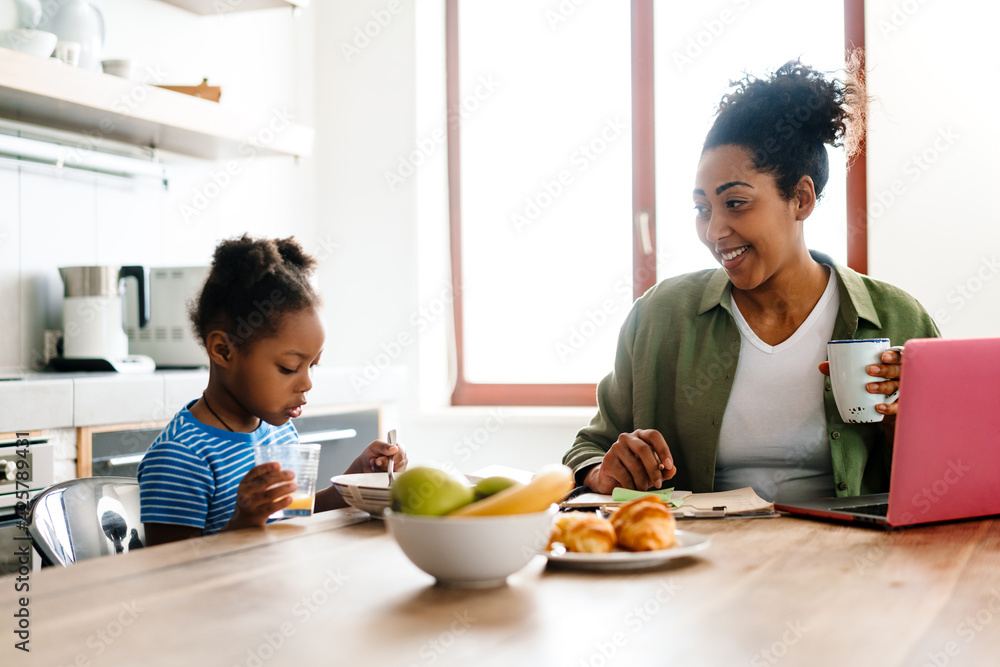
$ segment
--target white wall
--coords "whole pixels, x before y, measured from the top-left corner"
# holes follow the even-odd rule
[[[919,299],[937,321],[945,337],[1000,337],[1000,212],[992,203],[992,191],[1000,178],[1000,166],[996,159],[1000,138],[995,111],[1000,103],[1000,95],[991,74],[1000,62],[993,27],[1000,16],[1000,4],[977,2],[867,2],[866,27],[869,91],[878,99],[872,106],[868,139],[869,274],[901,286]]]
[[[0,300],[5,312],[0,321],[0,372],[36,368],[41,357],[43,329],[60,329],[62,288],[58,266],[101,264],[191,265],[208,263],[217,240],[245,231],[272,236],[295,234],[314,253],[320,244],[315,228],[313,160],[281,157],[240,158],[240,173],[211,197],[202,198],[223,164],[164,154],[171,174],[169,191],[152,181],[126,179],[0,160]],[[308,8],[296,20],[289,10],[270,10],[201,17],[157,0],[94,0],[105,16],[107,29],[106,58],[134,58],[147,82],[192,85],[205,77],[223,88],[222,104],[245,110],[266,120],[277,111],[289,113],[297,123],[314,124],[315,22]],[[183,204],[199,212],[185,216]]]

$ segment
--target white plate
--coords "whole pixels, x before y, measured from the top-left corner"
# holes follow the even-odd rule
[[[622,551],[616,550],[609,553],[578,553],[561,550],[554,550],[546,553],[550,562],[566,568],[593,570],[629,570],[646,568],[662,564],[672,559],[691,555],[709,547],[710,536],[679,530],[675,532],[678,545],[669,549],[640,552]]]

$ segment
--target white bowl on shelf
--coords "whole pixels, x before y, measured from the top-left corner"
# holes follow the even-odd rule
[[[384,517],[389,530],[407,557],[420,569],[435,577],[439,586],[459,588],[485,588],[505,585],[508,576],[523,568],[537,555],[543,553],[548,541],[553,518],[559,509],[553,503],[547,510],[535,513],[473,517],[421,516],[386,510]]]
[[[0,47],[11,49],[47,59],[52,53],[58,40],[55,34],[43,31],[28,29],[0,30]]]
[[[135,68],[135,64],[133,60],[129,59],[110,59],[101,61],[103,72],[107,74],[130,80],[134,78]]]

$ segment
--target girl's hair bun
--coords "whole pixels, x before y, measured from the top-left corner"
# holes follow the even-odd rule
[[[275,333],[284,314],[319,304],[320,300],[309,281],[317,263],[293,237],[281,239],[257,239],[244,235],[223,241],[216,248],[210,273],[196,301],[188,305],[189,316],[197,335],[204,344],[210,330],[224,330],[236,344],[267,337]]]

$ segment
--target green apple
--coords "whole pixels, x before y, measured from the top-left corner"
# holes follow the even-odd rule
[[[474,486],[474,493],[477,499],[481,499],[487,497],[514,486],[521,486],[521,484],[515,480],[501,476],[491,476],[481,480]]]
[[[441,469],[427,466],[418,466],[407,470],[395,477],[391,490],[392,507],[408,514],[441,516],[472,502],[475,498],[472,488],[458,475]]]

